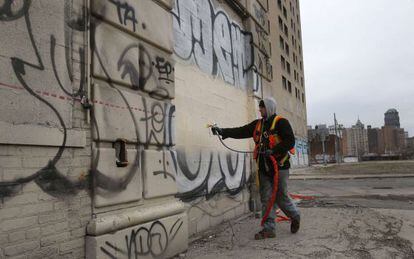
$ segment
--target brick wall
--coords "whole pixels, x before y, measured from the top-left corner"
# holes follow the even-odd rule
[[[84,36],[86,32],[82,29],[84,14],[82,9],[83,1],[7,1],[4,5],[12,4],[11,12],[0,11],[0,30],[3,35],[9,35],[0,39],[1,50],[0,61],[0,107],[2,111],[0,118],[0,208],[0,257],[27,258],[80,258],[84,257],[84,244],[85,228],[91,217],[91,200],[86,186],[90,165],[90,127],[87,120],[86,111],[78,101],[87,89],[85,77],[87,42]]]

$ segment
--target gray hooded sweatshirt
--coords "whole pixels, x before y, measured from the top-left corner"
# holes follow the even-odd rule
[[[267,114],[267,118],[266,119],[270,118],[272,115],[276,114],[276,101],[271,97],[267,97],[263,99],[263,100]]]

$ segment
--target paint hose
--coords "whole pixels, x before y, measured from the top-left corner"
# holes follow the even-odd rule
[[[265,213],[261,221],[261,226],[263,226],[265,221],[266,221],[272,209],[276,199],[278,189],[279,173],[279,169],[278,164],[276,160],[273,156],[269,156],[271,160],[272,164],[274,168],[274,177],[273,181],[274,181],[272,193],[272,195],[269,201],[268,202]],[[227,146],[219,136],[218,137],[219,139],[222,144],[228,149],[234,152],[241,153],[252,153],[254,152],[248,151],[241,151],[233,149]],[[262,154],[265,152],[259,152]]]
[[[261,221],[261,226],[263,226],[269,215],[273,207],[273,205],[275,202],[278,189],[279,173],[279,169],[278,164],[276,160],[273,156],[270,156],[271,161],[274,168],[274,181],[272,193],[271,197],[268,202],[267,205],[266,210],[263,217]]]
[[[255,152],[253,151],[242,151],[234,149],[225,144],[221,137],[219,136],[221,135],[217,135],[218,138],[222,145],[231,151],[238,153],[247,154],[252,154]],[[212,124],[207,124],[206,126],[207,128],[211,128],[218,127],[216,123]],[[259,152],[259,154],[264,154],[264,152]]]

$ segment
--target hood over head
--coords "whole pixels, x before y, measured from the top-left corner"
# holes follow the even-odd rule
[[[263,99],[263,102],[266,110],[267,116],[268,118],[275,114],[276,114],[276,101],[271,97],[267,97]]]

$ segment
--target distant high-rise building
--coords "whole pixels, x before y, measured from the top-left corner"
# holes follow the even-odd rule
[[[401,154],[402,151],[405,147],[405,141],[406,143],[404,129],[398,128],[394,126],[383,126],[381,130],[384,144],[384,154]]]
[[[384,146],[383,142],[383,138],[381,132],[382,131],[378,128],[373,128],[369,125],[368,127],[367,125],[368,144],[368,150],[370,154],[375,154],[377,155],[383,153],[383,146]]]
[[[343,152],[344,156],[351,156],[360,157],[368,152],[368,135],[366,130],[364,124],[358,119],[355,125],[352,126],[352,128],[347,128],[343,130]]]
[[[406,138],[404,129],[400,127],[400,123],[399,114],[396,109],[388,109],[384,115],[384,125],[381,129],[381,133],[384,144],[383,153],[386,154],[401,154],[406,145]]]
[[[414,137],[410,137],[409,138],[408,137],[406,141],[407,143],[407,148],[414,149]]]
[[[395,109],[388,109],[384,115],[384,122],[385,122],[384,126],[388,126],[393,127],[400,128],[400,123],[399,114],[397,110]]]

